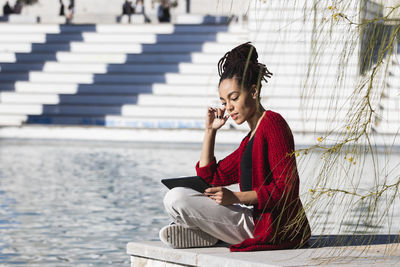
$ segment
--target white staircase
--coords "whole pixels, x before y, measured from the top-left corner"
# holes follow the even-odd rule
[[[345,133],[348,127],[345,123],[357,95],[352,95],[355,86],[359,80],[359,39],[355,38],[357,29],[339,20],[331,29],[323,20],[332,20],[332,12],[324,1],[315,7],[319,14],[313,18],[314,6],[306,7],[306,1],[299,1],[296,9],[285,9],[282,3],[271,1],[264,3],[257,0],[250,9],[248,16],[248,25],[234,24],[225,26],[220,25],[32,25],[0,24],[0,126],[41,125],[104,126],[108,129],[203,129],[206,105],[219,106],[217,64],[223,54],[242,42],[251,41],[256,45],[260,59],[274,74],[267,84],[263,84],[262,99],[264,107],[281,113],[288,122],[298,144],[316,143],[317,137]],[[372,131],[382,135],[393,136],[399,132],[400,118],[400,64],[394,58],[382,97],[373,103],[376,110]],[[237,128],[239,137],[247,130],[247,125],[236,126],[230,119],[224,129]],[[348,12],[358,7],[356,1],[349,1]],[[202,133],[198,130],[195,140],[200,141]],[[344,59],[343,51],[349,52]],[[338,82],[338,76],[345,78]]]
[[[5,41],[0,44],[1,73],[0,78],[0,126],[32,124],[73,125],[103,125],[109,127],[148,128],[203,128],[205,106],[219,104],[217,93],[217,73],[216,64],[221,56],[229,49],[247,40],[247,30],[238,25],[227,26],[209,25],[95,25],[84,26],[74,25],[4,25],[0,26],[0,38]]]

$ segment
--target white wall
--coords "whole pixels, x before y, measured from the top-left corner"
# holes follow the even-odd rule
[[[191,0],[190,9],[191,13],[196,14],[203,14],[203,15],[207,14],[212,15],[232,15],[230,14],[239,15],[247,14],[250,7],[251,0]],[[260,0],[255,0],[258,1]]]

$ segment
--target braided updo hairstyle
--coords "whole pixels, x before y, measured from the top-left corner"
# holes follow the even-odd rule
[[[220,78],[219,84],[226,79],[230,79],[235,78],[239,87],[250,91],[251,85],[256,85],[259,92],[258,97],[258,101],[260,97],[261,86],[262,88],[261,82],[263,79],[266,83],[268,78],[270,78],[273,74],[269,71],[265,65],[258,62],[258,54],[254,46],[249,42],[237,46],[228,52],[219,60],[218,65],[218,71]]]

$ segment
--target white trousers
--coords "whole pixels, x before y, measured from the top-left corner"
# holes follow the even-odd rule
[[[164,205],[166,210],[174,222],[179,225],[190,228],[197,228],[229,244],[237,244],[248,238],[253,238],[254,221],[252,215],[252,208],[245,205],[237,204],[225,206],[217,204],[214,200],[190,188],[177,187],[169,190],[164,199]]]

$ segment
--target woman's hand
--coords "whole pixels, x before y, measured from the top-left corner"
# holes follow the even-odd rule
[[[206,195],[221,205],[231,205],[235,203],[239,203],[239,200],[235,194],[235,193],[228,189],[224,187],[211,187],[205,190],[205,195]]]
[[[207,111],[206,122],[206,129],[213,130],[217,130],[221,128],[226,122],[229,117],[229,115],[224,116],[225,110],[225,108],[221,109],[222,108],[213,108],[209,107]]]
[[[222,109],[218,108],[214,108],[208,107],[207,112],[205,127],[205,133],[201,153],[199,164],[199,167],[203,167],[208,165],[214,158],[214,153],[215,141],[217,130],[223,126],[229,117],[229,115],[224,116],[225,108]]]

